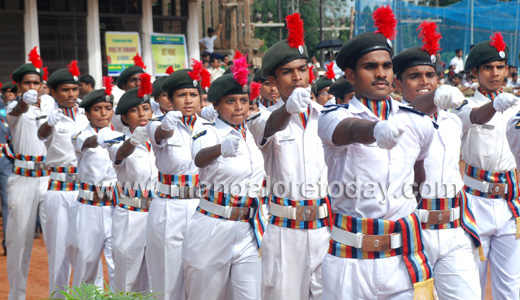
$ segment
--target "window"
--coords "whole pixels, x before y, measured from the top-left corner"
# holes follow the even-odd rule
[[[24,0],[0,0],[0,53],[2,54],[0,57],[0,63],[2,67],[0,70],[0,82],[4,83],[11,82],[10,75],[15,69],[27,61],[27,57],[25,56],[24,41],[24,18]]]
[[[152,0],[153,26],[154,32],[162,33],[166,33],[187,34],[188,9],[188,0]]]

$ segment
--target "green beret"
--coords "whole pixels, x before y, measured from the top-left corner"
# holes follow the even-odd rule
[[[162,84],[162,90],[167,92],[169,94],[173,92],[178,89],[189,88],[196,88],[200,87],[200,82],[194,80],[189,76],[188,72],[193,71],[190,69],[182,69],[178,70],[166,77]]]
[[[79,107],[85,108],[93,105],[100,102],[109,102],[113,104],[114,100],[114,96],[110,94],[110,96],[105,94],[105,89],[98,89],[90,92],[84,97],[79,105]]]
[[[317,88],[316,83],[312,83],[310,84],[311,88],[311,92],[314,93],[315,96],[317,96]]]
[[[332,80],[327,78],[328,77],[320,77],[316,82],[316,86],[317,92],[318,92],[323,89],[332,85],[333,83],[333,81]]]
[[[336,58],[336,63],[341,70],[344,70],[351,66],[355,64],[359,58],[368,53],[377,50],[385,50],[389,52],[391,57],[393,55],[392,42],[385,37],[379,33],[370,32],[366,32],[358,35],[347,41],[341,48]]]
[[[264,77],[262,77],[262,69],[260,69],[255,72],[255,73],[252,81],[255,82],[262,83],[266,81],[267,79]]]
[[[32,74],[39,75],[41,80],[43,76],[43,70],[40,68],[37,69],[32,63],[26,63],[21,66],[14,71],[11,75],[12,79],[16,82],[21,82],[23,78],[24,75],[28,74]]]
[[[52,89],[57,89],[58,86],[62,84],[78,84],[79,86],[79,78],[73,76],[67,68],[62,68],[52,73],[47,81],[47,85]]]
[[[139,88],[134,88],[125,92],[121,97],[118,103],[115,114],[119,115],[124,114],[133,107],[135,107],[141,104],[146,103],[150,103],[150,99],[149,95],[145,95],[144,97],[137,97]]]
[[[345,96],[347,94],[354,91],[354,87],[352,85],[346,78],[342,77],[341,77],[332,84],[329,89],[329,93],[333,95],[333,96],[337,98],[341,98]]]
[[[411,67],[419,65],[426,65],[434,67],[435,71],[437,68],[437,60],[435,55],[431,55],[427,52],[422,50],[418,47],[415,47],[404,50],[392,58],[394,76],[402,72]]]
[[[242,94],[247,94],[249,90],[248,89],[248,85],[244,86],[244,87],[237,83],[234,78],[232,74],[226,74],[216,79],[211,85],[208,92],[208,101],[212,103],[216,103],[220,98],[227,95]]]
[[[481,65],[495,61],[504,60],[508,59],[509,51],[509,47],[506,45],[505,51],[500,52],[494,47],[490,45],[491,40],[488,40],[483,42],[476,44],[471,50],[466,60],[465,64],[464,71],[470,72],[473,68],[477,68]]]
[[[129,67],[128,67],[123,70],[118,78],[117,82],[117,86],[121,89],[123,89],[123,84],[127,84],[126,83],[130,77],[136,74],[140,73],[144,73],[144,72],[143,68],[139,66],[134,65]]]
[[[281,40],[274,44],[266,51],[262,60],[262,77],[266,78],[270,75],[273,75],[275,70],[279,67],[297,59],[304,59],[309,60],[306,45],[301,48],[291,48],[288,44],[287,40]]]
[[[16,93],[17,91],[17,85],[11,82],[9,82],[2,85],[1,89],[2,93],[4,93],[8,90],[10,90],[10,92]]]
[[[162,89],[162,85],[165,80],[168,76],[163,76],[156,79],[153,84],[152,87],[153,90],[152,95],[155,99],[159,97],[162,92],[164,92]]]

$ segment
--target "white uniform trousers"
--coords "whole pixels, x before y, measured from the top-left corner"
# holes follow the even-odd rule
[[[366,259],[342,258],[327,254],[322,263],[323,281],[323,299],[332,300],[357,300],[364,299],[369,300],[378,299],[409,300],[413,299],[414,293],[412,283],[404,262],[402,255],[387,258],[373,259]]]
[[[300,229],[286,228],[275,225],[269,223],[264,234],[262,245],[262,299],[268,300],[275,299],[292,299],[297,300],[318,299],[322,299],[323,286],[322,281],[322,261],[329,247],[330,230],[327,226],[317,229]]]
[[[148,292],[150,289],[148,272],[146,266],[145,252],[147,219],[149,213],[145,212],[132,211],[116,206],[114,210],[112,233],[113,241],[112,245],[115,270],[114,287],[118,290],[136,292]]]
[[[473,209],[474,214],[483,248],[487,261],[479,263],[482,298],[484,300],[487,280],[487,272],[488,262],[490,267],[492,292],[494,300],[516,300],[520,299],[519,293],[520,289],[520,240],[516,240],[516,222],[506,200],[502,199],[494,199],[484,198],[468,194],[468,198]]]
[[[111,235],[112,227],[112,217],[114,208],[111,206],[95,206],[76,202],[70,207],[69,218],[69,229],[67,233],[67,246],[73,270],[73,285],[79,286],[83,282],[94,284],[103,288],[103,274],[102,265],[100,261],[102,253],[104,252],[108,270],[110,286],[113,286],[114,263],[112,259],[112,239]]]
[[[461,226],[457,228],[434,230],[422,230],[422,237],[423,244],[433,267],[433,276],[435,283],[435,287],[439,300],[460,299],[460,300],[475,299],[481,298],[478,263],[480,262],[478,251],[469,235]]]
[[[184,241],[182,253],[186,286],[186,300],[203,300],[207,299],[220,300],[226,299],[247,300],[261,300],[261,261],[259,252],[251,225],[247,222],[219,219],[207,216],[196,211],[188,227],[187,234]],[[230,283],[233,291],[228,291]],[[228,295],[233,294],[233,299]]]
[[[49,293],[51,294],[55,291],[63,290],[63,286],[68,286],[70,281],[71,265],[69,256],[65,247],[66,241],[67,231],[69,227],[69,213],[71,205],[76,202],[78,195],[78,191],[54,191],[50,190],[43,196],[43,202],[40,208],[41,223],[48,256],[49,282]],[[56,292],[54,297],[60,297],[60,293]]]
[[[145,253],[147,266],[150,277],[150,286],[153,293],[159,293],[160,299],[177,300],[185,299],[184,277],[182,263],[182,245],[187,231],[187,227],[199,203],[199,199],[168,199],[155,196],[149,209],[147,222],[146,247]]]
[[[25,299],[26,291],[26,287],[32,248],[34,239],[38,207],[41,203],[44,195],[47,190],[49,177],[29,177],[12,174],[8,180],[8,207],[9,215],[6,233],[7,263],[7,273],[9,281],[9,300]]]

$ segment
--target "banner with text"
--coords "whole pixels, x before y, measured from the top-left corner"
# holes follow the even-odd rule
[[[138,53],[141,53],[140,48],[140,43],[139,34],[136,32],[106,32],[105,36],[106,46],[107,63],[108,75],[117,77],[127,67],[134,65],[133,57]]]
[[[167,34],[153,33],[151,37],[152,55],[153,59],[154,71],[155,76],[161,76],[166,75],[166,69],[170,66],[172,66],[174,70],[189,68],[185,35],[177,34]]]

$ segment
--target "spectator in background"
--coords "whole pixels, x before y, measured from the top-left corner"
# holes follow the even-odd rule
[[[318,70],[322,67],[321,66],[315,55],[314,55],[310,58],[310,62],[308,64],[309,67],[314,66],[314,70]]]
[[[217,31],[215,33],[215,29],[214,29],[210,27],[207,29],[207,36],[202,39],[198,40],[201,47],[203,47],[204,51],[204,52],[208,53],[212,56],[218,56],[214,54],[214,42],[220,34],[223,26],[224,25],[220,24],[219,23]],[[218,57],[221,58],[223,57]]]
[[[95,81],[93,77],[90,75],[87,74],[80,76],[79,81],[80,82],[79,87],[79,93],[80,91],[79,97],[83,99],[85,95],[94,90],[95,85]]]
[[[211,74],[210,81],[212,82],[224,74],[225,71],[221,68],[220,67],[220,61],[218,58],[214,57],[213,56],[210,60],[210,68],[208,68],[209,73]]]
[[[224,70],[226,70],[228,68],[228,64],[230,61],[229,55],[224,55],[222,59],[222,61],[220,67]]]
[[[455,66],[454,71],[456,73],[458,73],[464,70],[464,62],[462,58],[463,54],[463,53],[462,49],[456,49],[455,54],[456,52],[455,58],[454,56],[450,62],[450,66]]]

